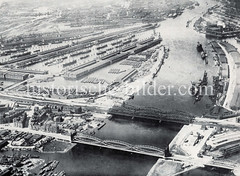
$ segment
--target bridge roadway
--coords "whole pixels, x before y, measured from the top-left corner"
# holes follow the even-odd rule
[[[177,112],[174,114],[175,113],[169,114],[158,112],[156,112],[150,111],[142,113],[143,112],[134,112],[131,110],[124,109],[116,111],[110,109],[108,112],[108,114],[120,116],[123,116],[133,118],[148,119],[152,120],[156,120],[162,122],[162,121],[175,123],[182,124],[189,124],[195,119],[192,117],[188,117],[187,113],[186,115],[184,115],[178,114]]]
[[[166,175],[169,176],[178,176],[185,173],[195,169],[199,168],[199,166],[193,166],[191,167],[186,169],[182,171],[176,173],[172,175]]]
[[[193,167],[200,167],[209,166],[226,169],[233,170],[238,167],[238,164],[230,161],[213,160],[211,157],[199,158],[200,157],[194,158],[189,156],[175,155],[171,157],[165,157],[164,154],[164,150],[157,147],[146,145],[134,145],[118,140],[103,140],[96,137],[83,134],[82,134],[75,136],[72,142],[82,144],[89,145],[111,149],[123,151],[127,152],[140,154],[159,158],[163,160],[170,160],[175,162],[186,163],[184,162],[191,163],[192,163]]]
[[[54,137],[57,139],[71,142],[102,147],[112,149],[123,151],[151,156],[160,158],[164,160],[171,160],[177,162],[187,162],[191,161],[194,163],[200,163],[206,166],[210,166],[232,170],[238,167],[238,164],[233,163],[224,161],[212,160],[212,159],[207,162],[203,159],[199,158],[195,158],[195,159],[184,156],[175,155],[172,157],[164,158],[164,151],[161,149],[156,147],[145,145],[133,145],[122,141],[114,140],[102,140],[98,138],[91,136],[83,135],[79,136],[75,136],[74,140],[72,142],[69,136],[59,134],[49,133],[33,130],[26,128],[19,128],[2,125],[0,125],[0,128],[4,129],[21,131],[24,132]],[[220,126],[232,128],[240,128],[240,123],[236,123],[223,120],[210,119],[202,118],[195,118],[193,122],[194,124],[211,125],[216,126]],[[0,97],[5,98],[13,99],[17,99],[25,101],[36,102],[48,103],[65,104],[71,105],[76,104],[71,102],[65,101],[67,102],[44,99],[46,100],[37,99],[33,99],[29,97],[18,97],[13,95],[9,95],[0,93]],[[92,104],[88,106],[93,106]]]
[[[223,120],[213,119],[206,118],[202,118],[196,117],[193,122],[193,124],[205,125],[209,126],[213,125],[211,126],[218,126],[228,128],[233,128],[240,129],[240,123]]]
[[[118,140],[102,140],[96,137],[83,134],[75,136],[72,142],[77,143],[89,145],[111,149],[123,151],[127,152],[141,154],[156,157],[160,158],[164,158],[164,150],[153,146],[145,145],[134,145]]]
[[[171,157],[165,157],[164,154],[164,150],[157,147],[146,145],[134,145],[118,140],[103,140],[96,137],[83,134],[78,135],[71,139],[71,137],[66,135],[51,133],[33,130],[26,128],[20,128],[7,125],[3,124],[0,124],[0,129],[4,129],[8,130],[17,131],[35,134],[43,135],[53,137],[59,140],[76,143],[89,145],[111,149],[123,151],[131,153],[135,153],[159,158],[163,160],[172,160],[170,161],[185,163],[185,162],[189,163],[193,163],[193,165],[198,166],[200,165],[205,166],[210,166],[227,169],[232,170],[240,166],[239,165],[239,164],[228,161],[212,160],[214,159],[208,158],[192,158],[188,156],[176,155],[175,155]]]

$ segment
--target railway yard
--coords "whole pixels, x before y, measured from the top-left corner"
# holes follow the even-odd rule
[[[143,31],[153,30],[156,26],[152,25],[145,25],[141,27],[134,27],[130,29],[125,29],[121,31],[95,37],[96,36],[80,41],[72,40],[63,42],[58,44],[49,44],[47,43],[43,46],[32,46],[27,53],[21,54],[11,54],[6,56],[2,56],[2,61],[1,63],[6,71],[1,71],[2,78],[7,82],[11,80],[16,80],[22,82],[16,86],[6,86],[9,93],[16,91],[21,94],[28,94],[36,96],[61,98],[56,93],[63,92],[69,95],[61,95],[66,98],[75,98],[88,97],[85,92],[89,92],[89,96],[93,94],[99,95],[112,89],[114,84],[118,84],[123,82],[138,72],[140,68],[151,56],[151,53],[157,49],[147,52],[143,51],[160,44],[161,40],[158,36],[153,37]],[[126,73],[118,72],[111,74],[111,69],[117,69],[124,69]],[[69,85],[70,88],[66,89],[60,87],[63,85]],[[45,82],[45,86],[39,86],[44,82]],[[42,67],[41,71],[39,71],[38,67]],[[68,94],[70,90],[73,94]],[[132,34],[132,33],[138,31],[138,33]],[[144,37],[145,35],[145,39],[139,39]],[[74,97],[74,92],[77,95]],[[7,67],[3,66],[7,64]],[[46,57],[48,61],[46,62]]]

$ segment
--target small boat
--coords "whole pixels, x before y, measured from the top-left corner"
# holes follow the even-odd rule
[[[202,43],[201,45],[198,41],[197,47],[197,51],[201,53],[202,52],[204,52],[202,45]]]
[[[207,57],[207,53],[203,51],[202,50],[201,55],[202,60],[205,60]]]

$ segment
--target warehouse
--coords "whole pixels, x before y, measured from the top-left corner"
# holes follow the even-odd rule
[[[0,71],[0,78],[6,80],[17,80],[22,81],[27,79],[29,75],[30,74],[24,73],[13,72],[5,71]]]

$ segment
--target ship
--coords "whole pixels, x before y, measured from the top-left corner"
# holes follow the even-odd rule
[[[207,56],[207,54],[204,50],[202,46],[203,45],[198,42],[197,47],[197,51],[201,54],[201,58],[204,60],[206,60]],[[207,60],[206,63],[207,65]]]
[[[204,51],[202,46],[203,45],[198,42],[197,45],[197,51],[201,53],[202,52]]]
[[[203,79],[200,79],[197,83],[193,82],[192,83],[191,82],[192,86],[190,89],[191,95],[195,97],[195,99],[194,104],[199,101],[200,101],[203,96],[202,93],[207,85],[208,83],[208,78],[207,73],[205,70],[204,73]]]

